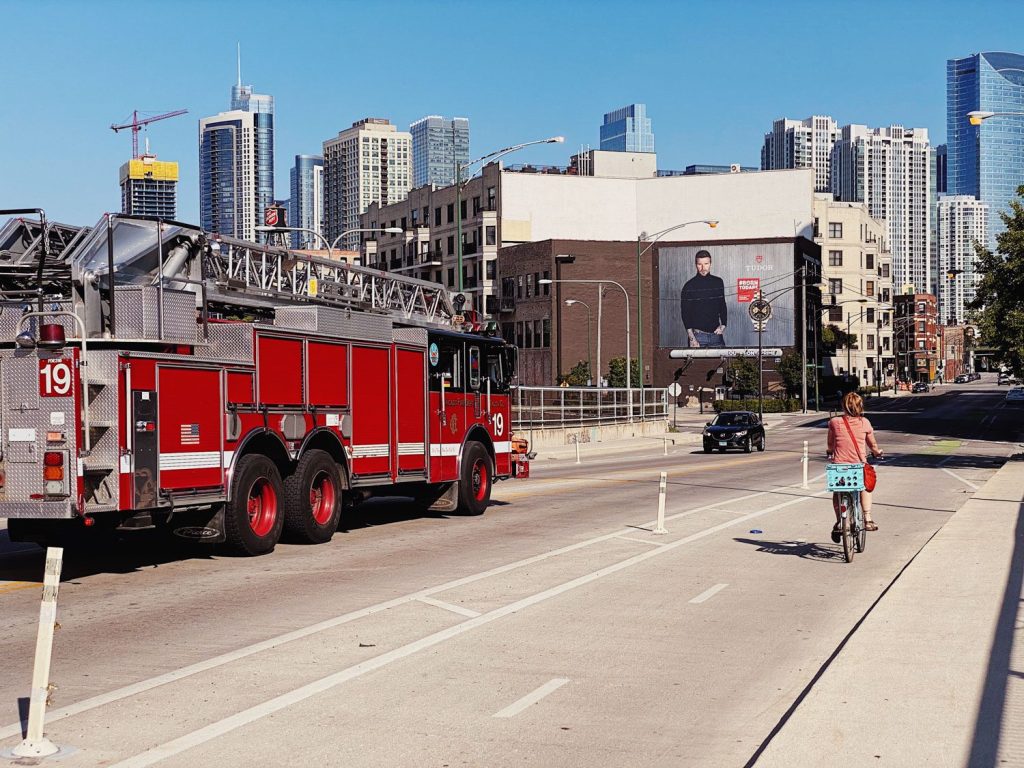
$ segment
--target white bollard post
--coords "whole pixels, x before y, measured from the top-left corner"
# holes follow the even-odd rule
[[[578,436],[574,439],[576,458],[576,463],[579,464],[581,463],[580,457],[579,440]]]
[[[664,526],[666,501],[667,479],[667,472],[660,472],[660,479],[658,513],[657,526],[653,533],[658,534],[666,534],[667,532]]]
[[[60,749],[44,736],[45,710],[50,689],[49,678],[53,639],[56,623],[56,609],[62,562],[63,548],[49,547],[46,555],[43,589],[29,708],[27,735],[23,742],[12,750],[13,755],[19,757],[44,757],[58,753]]]
[[[667,456],[668,454],[668,438],[663,438],[663,443],[664,455]]]
[[[808,441],[804,440],[803,443],[803,453],[801,461],[802,463],[802,489],[808,489],[808,476],[809,454]]]

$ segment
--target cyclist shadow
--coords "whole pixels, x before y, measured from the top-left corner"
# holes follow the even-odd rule
[[[813,542],[793,541],[783,541],[779,542],[737,537],[732,540],[739,543],[748,544],[756,547],[758,552],[763,552],[769,554],[794,556],[824,562],[844,562],[845,560],[841,545],[825,546]]]

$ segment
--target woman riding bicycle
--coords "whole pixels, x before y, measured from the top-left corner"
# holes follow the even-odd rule
[[[869,420],[863,416],[863,400],[856,392],[849,392],[842,399],[842,415],[830,419],[828,427],[827,450],[831,461],[837,463],[862,464],[869,448],[875,458],[880,458],[884,455],[876,442],[873,429]],[[877,531],[878,527],[873,520],[871,513],[872,505],[870,492],[866,490],[860,492],[866,531]],[[832,541],[839,543],[841,536],[841,517],[838,492],[833,494],[833,505],[837,521],[832,531]]]

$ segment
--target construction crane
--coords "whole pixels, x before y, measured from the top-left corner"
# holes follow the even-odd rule
[[[139,158],[138,143],[138,133],[142,128],[150,123],[180,115],[186,114],[188,110],[182,109],[150,117],[146,117],[139,119],[137,110],[133,111],[131,122],[120,125],[112,124],[110,127],[115,133],[125,129],[132,129],[133,160]]]

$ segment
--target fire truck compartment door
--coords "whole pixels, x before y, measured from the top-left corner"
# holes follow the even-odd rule
[[[358,476],[391,474],[392,415],[391,411],[392,371],[390,360],[390,348],[365,347],[352,345],[352,474]]]
[[[132,421],[134,452],[133,483],[134,492],[133,496],[135,509],[145,509],[157,506],[158,470],[158,461],[159,457],[157,420],[158,416],[157,395],[156,391],[132,391]]]
[[[396,437],[399,473],[423,473],[426,468],[426,442],[425,437],[426,425],[425,358],[423,350],[410,350],[398,348],[396,352],[397,361],[396,396],[398,429]]]

